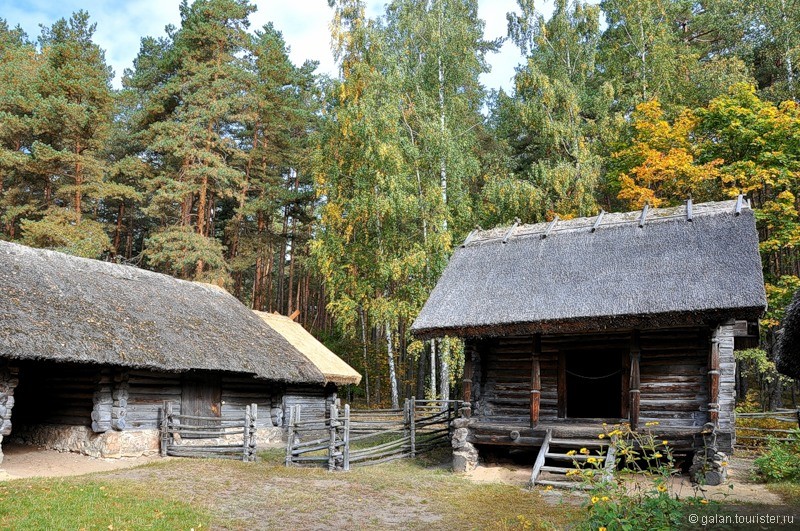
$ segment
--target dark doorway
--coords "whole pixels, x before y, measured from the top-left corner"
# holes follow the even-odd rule
[[[592,418],[615,419],[621,418],[622,370],[622,352],[613,350],[607,351],[586,350],[566,353],[566,374],[567,416],[573,418]]]
[[[195,417],[221,417],[221,378],[219,373],[203,372],[191,372],[184,374],[182,386],[181,405],[181,415],[187,415]],[[187,418],[181,422],[188,425],[203,426],[219,426],[219,422]]]

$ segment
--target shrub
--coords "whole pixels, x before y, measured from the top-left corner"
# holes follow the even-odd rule
[[[794,429],[789,437],[790,441],[778,441],[774,439],[769,439],[767,452],[755,460],[755,464],[759,477],[768,482],[795,481],[800,481],[800,430]]]
[[[588,514],[579,527],[583,529],[631,530],[646,529],[656,530],[681,528],[687,524],[687,514],[705,512],[711,504],[706,500],[695,496],[681,499],[672,491],[671,477],[677,473],[668,441],[656,439],[649,427],[659,423],[647,423],[645,432],[634,432],[625,424],[608,429],[599,438],[610,438],[616,454],[614,465],[621,470],[612,478],[603,475],[604,461],[596,459],[587,459],[586,464],[575,462],[583,483],[589,490],[589,498],[585,505]],[[635,481],[625,482],[626,477]]]

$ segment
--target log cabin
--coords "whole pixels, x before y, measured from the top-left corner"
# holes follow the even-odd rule
[[[316,363],[298,347],[222,288],[207,284],[189,282],[133,267],[87,259],[0,241],[0,439],[100,457],[132,456],[158,452],[160,409],[165,401],[172,402],[175,413],[202,416],[243,415],[247,404],[258,404],[257,432],[259,443],[277,442],[283,435],[285,406],[301,397],[316,412],[324,415],[325,405],[335,398],[336,386],[361,377],[353,371]]]
[[[454,469],[461,472],[475,466],[481,451],[496,447],[541,447],[547,436],[569,448],[569,439],[597,441],[605,423],[629,423],[633,431],[651,427],[678,453],[691,454],[704,445],[703,431],[711,427],[715,436],[714,451],[731,452],[734,444],[734,342],[737,329],[749,334],[766,305],[754,212],[742,197],[733,201],[696,204],[623,213],[601,213],[596,217],[565,220],[473,231],[455,252],[411,329],[414,335],[426,339],[447,336],[463,338],[465,346],[463,400],[469,405],[454,429]]]
[[[777,370],[781,373],[795,379],[800,379],[800,289],[794,295],[792,301],[786,309],[781,325],[780,334],[775,346],[774,358]]]

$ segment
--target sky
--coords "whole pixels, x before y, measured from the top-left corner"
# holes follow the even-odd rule
[[[39,24],[49,26],[60,18],[68,18],[73,12],[83,9],[88,11],[92,21],[98,24],[94,39],[106,52],[106,59],[115,71],[114,87],[119,87],[124,68],[130,68],[139,48],[140,39],[145,36],[159,37],[164,35],[164,27],[168,24],[179,25],[179,0],[0,0],[0,16],[12,26],[20,25],[32,40],[39,36]],[[250,0],[258,9],[250,18],[251,29],[260,27],[270,20],[281,31],[290,49],[290,57],[297,66],[309,59],[319,61],[318,72],[336,76],[336,68],[330,49],[329,24],[333,13],[326,0]],[[493,71],[482,76],[481,81],[489,89],[504,88],[507,92],[511,92],[514,69],[523,60],[514,44],[506,42],[499,53],[488,56]],[[506,36],[506,12],[517,10],[516,0],[479,0],[479,16],[486,22],[485,36],[488,40]],[[387,0],[366,0],[368,15],[374,18],[383,12]],[[552,1],[538,3],[538,8],[549,14],[552,9]]]

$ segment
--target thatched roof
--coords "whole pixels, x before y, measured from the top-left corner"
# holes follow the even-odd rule
[[[542,332],[548,333],[636,327],[657,327],[699,323],[726,318],[754,319],[764,310],[766,303],[753,210],[744,201],[738,213],[736,200],[661,209],[648,209],[642,223],[642,211],[602,215],[599,225],[596,217],[474,232],[455,253],[412,327],[412,332],[422,339],[445,335],[476,336]]]
[[[255,313],[275,331],[283,337],[305,356],[312,363],[317,367],[324,376],[326,381],[338,384],[358,384],[361,380],[361,375],[307,331],[301,324],[288,317],[278,314],[255,311]]]
[[[776,344],[774,355],[775,362],[777,370],[782,373],[793,378],[800,378],[800,289],[795,294],[791,303],[786,309],[779,338]]]
[[[275,381],[322,383],[324,378],[320,371],[289,343],[231,295],[221,288],[186,281],[132,267],[85,259],[0,241],[0,357],[93,363],[174,371],[196,369],[240,372]]]

